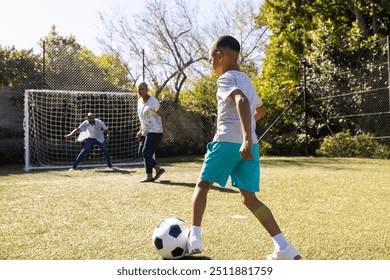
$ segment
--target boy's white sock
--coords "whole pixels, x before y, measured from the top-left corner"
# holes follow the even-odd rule
[[[281,232],[273,237],[272,238],[274,244],[276,248],[282,251],[287,247],[288,243],[283,234]]]
[[[191,226],[190,237],[196,237],[201,238],[201,227],[197,226]]]

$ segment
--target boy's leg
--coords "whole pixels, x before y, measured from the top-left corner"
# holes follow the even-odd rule
[[[253,192],[246,191],[240,188],[241,198],[243,203],[255,216],[271,236],[272,237],[280,233],[281,233],[280,229],[270,210],[267,206],[257,199],[256,194]]]
[[[271,254],[267,256],[267,259],[277,259],[292,260],[301,258],[295,249],[292,245],[288,243],[281,231],[269,208],[264,204],[258,200],[254,192],[250,192],[240,189],[241,197],[243,203],[256,217],[271,236],[275,246],[275,251]]]
[[[225,186],[231,172],[234,168],[237,162],[241,161],[241,157],[239,151],[241,144],[222,142],[210,142],[207,146],[207,151],[199,179],[194,190],[192,198],[192,224],[190,236],[188,243],[188,249],[190,254],[201,253],[202,251],[202,241],[200,229],[207,202],[207,195],[214,182],[218,183],[221,186]]]
[[[188,242],[188,250],[189,254],[194,254],[202,252],[202,239],[200,230],[201,224],[206,207],[207,203],[207,196],[209,191],[213,184],[212,182],[208,182],[201,179],[199,179],[194,190],[192,198],[192,223],[191,230]]]
[[[207,202],[207,195],[209,191],[213,184],[213,183],[205,181],[201,179],[199,179],[194,190],[192,198],[192,225],[200,227],[205,210]]]

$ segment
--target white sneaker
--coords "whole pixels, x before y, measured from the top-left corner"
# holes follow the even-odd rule
[[[69,171],[74,171],[75,169],[74,168],[70,168]]]
[[[301,259],[301,257],[298,253],[293,246],[293,245],[290,244],[282,251],[275,249],[273,253],[268,255],[267,258],[267,260],[297,260]]]
[[[188,254],[191,255],[198,254],[202,253],[203,250],[202,245],[202,239],[203,238],[194,236],[189,238],[187,242]]]

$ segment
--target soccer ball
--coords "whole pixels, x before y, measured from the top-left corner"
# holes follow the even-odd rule
[[[154,230],[152,237],[152,241],[155,249],[157,253],[166,259],[179,259],[183,257],[187,252],[187,242],[190,231],[190,226],[183,221],[179,219],[175,218],[167,218],[159,223]]]

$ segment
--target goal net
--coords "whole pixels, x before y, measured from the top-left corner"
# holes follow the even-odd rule
[[[137,154],[138,144],[135,137],[140,125],[137,114],[137,93],[64,91],[44,90],[25,90],[24,120],[25,140],[25,170],[52,168],[64,168],[71,167],[85,142],[76,141],[78,135],[67,140],[63,137],[81,124],[86,118],[88,112],[94,113],[95,117],[103,121],[110,130],[108,148],[113,165],[125,165],[138,164],[142,161]],[[106,161],[103,153],[98,146],[94,146],[83,158],[79,166],[106,166]]]

